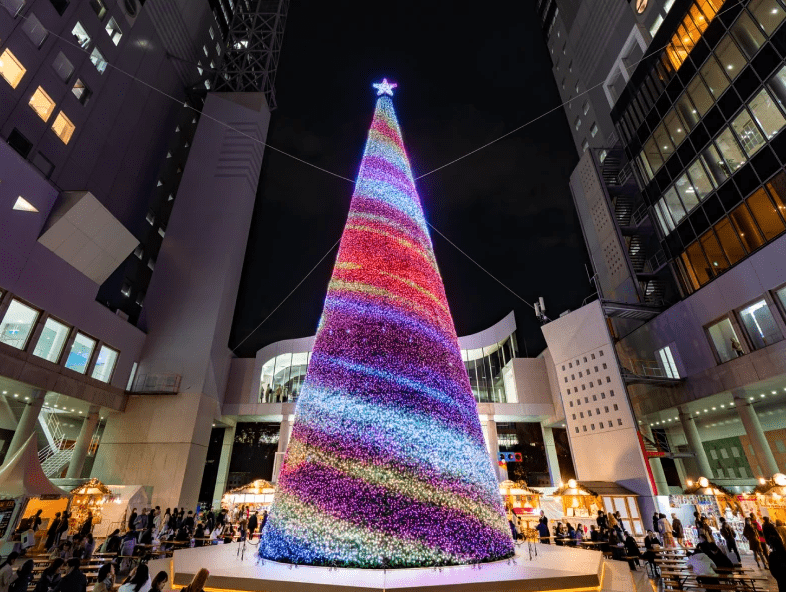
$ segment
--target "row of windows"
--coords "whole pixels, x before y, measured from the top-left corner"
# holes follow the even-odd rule
[[[593,352],[588,360],[588,356],[583,356],[583,363],[587,364],[590,361],[596,359],[596,356]],[[575,362],[576,369],[580,366],[581,361],[577,358]],[[599,350],[598,354],[599,358],[604,356],[604,350]],[[574,368],[574,362],[568,362],[567,368]],[[562,364],[562,371],[566,371],[566,365]],[[604,363],[604,368],[606,367]]]
[[[719,362],[723,363],[745,355],[751,351],[761,349],[779,341],[783,340],[783,332],[775,316],[786,317],[786,286],[783,286],[737,310],[731,312],[704,328]]]
[[[694,242],[687,247],[676,261],[678,269],[686,285],[696,290],[733,265],[786,230],[786,173],[781,172],[747,198],[724,216]]]
[[[593,415],[592,410],[587,410],[587,417],[592,417]],[[595,415],[597,416],[601,415],[600,408],[596,408]],[[607,406],[604,406],[604,412],[609,413],[611,409]],[[618,405],[613,403],[613,410],[618,412]],[[579,418],[584,420],[584,412],[579,412]],[[573,420],[577,420],[577,414],[573,413],[572,416]]]
[[[584,375],[582,371],[578,371],[578,378],[582,378]],[[598,373],[600,370],[599,366],[594,366],[595,373]],[[575,374],[571,374],[570,381],[576,380]],[[586,370],[586,374],[589,375],[591,374],[591,369],[588,367]],[[607,364],[602,362],[602,369],[607,369]],[[566,375],[563,380],[567,383],[568,382],[568,378]],[[589,384],[592,386],[592,383]]]
[[[598,402],[598,395],[592,394],[592,402]],[[582,402],[581,397],[577,397],[576,402],[577,406],[581,406]],[[606,397],[605,391],[600,393],[600,399],[605,399]],[[613,398],[615,395],[614,390],[609,390],[609,396]],[[585,404],[589,404],[589,396],[584,397]],[[574,405],[574,401],[570,400],[568,405],[572,408]],[[570,396],[570,389],[565,393]],[[614,405],[615,410],[617,409],[617,405]]]
[[[109,384],[119,355],[118,351],[103,344],[97,349],[97,340],[57,320],[53,317],[46,316],[38,338],[32,350],[32,355],[56,364],[60,364],[72,371],[85,375],[92,365],[91,378]],[[7,309],[0,324],[0,342],[20,350],[27,350],[30,340],[42,318],[42,312],[15,298],[11,298]],[[64,353],[69,342],[70,347],[66,356]]]
[[[655,204],[655,213],[664,236],[672,232],[681,221],[707,197],[741,167],[786,125],[781,109],[786,109],[786,66],[773,77],[768,86],[773,94],[764,89],[755,95],[733,120],[730,125],[723,128],[713,141],[704,148],[686,170]],[[651,181],[651,177],[646,158],[644,158],[645,169]]]
[[[606,426],[604,426],[604,421],[600,421],[598,424],[598,429],[603,430]],[[614,427],[612,420],[606,420],[607,425],[609,429]],[[581,425],[583,432],[588,432],[588,424]],[[617,426],[623,426],[623,421],[621,418],[617,418]],[[596,427],[595,423],[589,424],[591,431],[595,431]],[[575,433],[580,433],[580,426],[575,426]]]
[[[640,132],[650,128],[646,121],[659,121],[652,129],[652,134],[645,144],[637,160],[648,181],[652,179],[694,128],[743,70],[748,60],[752,58],[765,41],[764,35],[748,14],[744,12],[728,35],[721,40],[715,49],[715,55],[710,55],[670,110],[660,120],[657,105],[642,123]],[[780,101],[786,100],[786,92],[783,87],[783,81],[775,78],[770,89]],[[767,22],[770,34],[786,15],[775,0],[761,0],[776,4],[779,17],[777,23]],[[769,118],[763,110],[760,118],[756,117],[763,128],[771,128],[778,123],[761,123]],[[732,172],[742,164],[735,162],[735,154],[730,154],[731,165],[728,169]],[[765,132],[773,136],[782,126]],[[776,106],[772,111],[776,117],[782,117]]]

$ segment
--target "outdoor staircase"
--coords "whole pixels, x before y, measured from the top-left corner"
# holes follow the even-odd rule
[[[631,220],[634,209],[634,201],[632,197],[625,195],[619,195],[614,198],[614,214],[617,224],[621,227],[626,227],[631,225]]]
[[[74,449],[72,445],[71,447],[53,452],[42,461],[41,465],[45,475],[49,478],[53,478],[59,476],[63,470],[69,463],[72,457]]]
[[[642,237],[635,235],[628,240],[628,252],[630,261],[635,273],[640,273],[644,271],[647,260]]]
[[[44,411],[39,416],[39,422],[48,443],[44,448],[40,450],[38,456],[43,470],[46,476],[50,478],[59,476],[62,471],[68,464],[72,458],[74,446],[73,444],[67,445],[64,433],[61,427],[57,414],[51,411]]]

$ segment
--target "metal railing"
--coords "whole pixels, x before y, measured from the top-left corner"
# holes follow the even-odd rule
[[[639,226],[648,215],[648,209],[646,204],[642,203],[633,213],[631,217],[634,226]]]
[[[133,392],[146,393],[178,393],[182,377],[178,374],[147,374],[138,376],[134,383]]]
[[[623,373],[633,374],[639,376],[658,378],[672,378],[666,374],[665,370],[657,360],[648,360],[630,359],[622,360],[622,365]]]

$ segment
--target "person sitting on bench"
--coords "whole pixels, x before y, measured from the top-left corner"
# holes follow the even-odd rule
[[[625,542],[624,540],[625,549],[631,571],[636,571],[636,566],[640,566],[640,559],[641,553],[635,540],[629,532],[625,532]]]

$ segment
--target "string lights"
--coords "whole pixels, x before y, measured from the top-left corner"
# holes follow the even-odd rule
[[[303,389],[297,404],[292,434],[269,516],[260,540],[260,557],[297,564],[371,568],[397,568],[479,563],[512,557],[514,547],[484,439],[432,245],[391,100],[393,85],[384,80],[377,88],[379,97]]]

